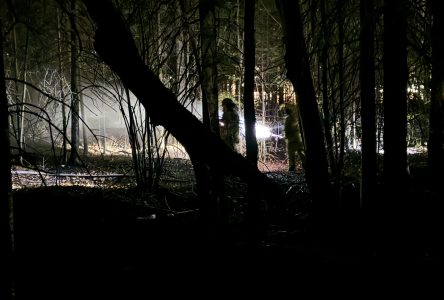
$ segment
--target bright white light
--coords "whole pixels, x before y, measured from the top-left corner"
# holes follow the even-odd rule
[[[256,138],[259,139],[267,139],[271,137],[273,135],[270,128],[261,124],[257,123],[255,127],[256,134]]]
[[[268,139],[272,137],[280,137],[279,135],[273,134],[271,128],[260,123],[256,123],[255,127],[256,135],[256,139],[259,140]],[[243,119],[241,119],[240,122],[240,129],[241,135],[245,136],[245,129]]]
[[[282,138],[282,136],[273,133],[271,128],[267,126],[260,123],[256,123],[255,128],[256,134],[256,138],[257,140],[261,140],[268,139],[273,137],[278,138]],[[240,125],[239,123],[240,134],[245,137],[245,127],[244,120],[243,116],[240,116]],[[219,111],[219,116],[220,120],[221,120],[222,116],[222,111]],[[223,125],[223,121],[219,121],[221,125]]]

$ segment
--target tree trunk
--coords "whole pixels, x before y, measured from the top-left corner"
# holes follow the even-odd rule
[[[255,113],[254,98],[255,50],[255,40],[254,36],[255,32],[254,26],[255,0],[245,0],[245,7],[244,11],[245,15],[244,24],[244,61],[245,65],[244,82],[244,118],[245,126],[246,152],[247,158],[253,165],[257,165],[258,155],[258,147],[255,132],[256,120]]]
[[[243,59],[244,63],[244,87],[243,91],[244,109],[245,136],[246,144],[246,158],[253,166],[257,166],[258,158],[258,147],[255,130],[256,126],[256,117],[254,100],[255,72],[255,32],[254,23],[256,0],[245,0],[244,7],[244,55]],[[259,195],[256,188],[250,184],[248,187],[248,206],[247,217],[251,226],[249,230],[251,238],[250,242],[254,242],[260,238],[261,228],[256,228],[255,224],[260,224],[260,208],[256,200]],[[259,92],[262,96],[262,91]]]
[[[201,80],[202,90],[202,100],[205,104],[206,110],[203,110],[203,121],[214,133],[219,134],[218,96],[217,81],[217,71],[216,58],[217,54],[216,35],[215,0],[200,0],[199,5],[200,20],[201,42],[202,76]]]
[[[167,130],[183,145],[193,162],[199,168],[217,170],[224,174],[230,174],[241,177],[246,183],[251,184],[262,193],[262,197],[267,200],[270,206],[278,203],[281,198],[279,190],[275,183],[271,181],[254,166],[241,156],[230,149],[217,135],[204,125],[188,110],[177,101],[177,97],[161,83],[159,79],[142,61],[130,32],[125,26],[118,13],[109,1],[83,0],[87,7],[89,13],[98,25],[95,36],[94,46],[97,52],[113,71],[119,75],[122,81],[134,94],[144,106],[153,124],[162,126]],[[195,170],[196,176],[202,176],[203,172]],[[255,199],[260,202],[263,199]]]
[[[87,117],[85,111],[85,107],[83,94],[81,82],[81,71],[79,67],[77,75],[78,79],[79,99],[80,111],[82,119],[82,124],[83,154],[86,157],[88,154],[88,134]]]
[[[407,177],[407,144],[406,140],[407,136],[407,85],[408,75],[407,62],[406,5],[405,0],[386,0],[384,14],[384,55],[383,59],[384,69],[384,96],[383,100],[384,110],[384,181],[387,188],[392,192],[396,194],[402,192],[405,188]],[[394,199],[401,199],[398,194]]]
[[[15,134],[16,132],[16,140],[18,148],[20,149],[19,154],[19,158],[20,164],[24,164],[22,154],[25,150],[24,120],[25,116],[25,105],[26,101],[27,85],[23,82],[26,82],[27,78],[27,65],[29,45],[29,32],[26,28],[23,62],[23,70],[22,68],[23,77],[22,90],[20,94],[18,81],[15,83],[16,93],[16,124],[12,124],[16,126]],[[16,26],[14,26],[12,31],[13,37],[13,44],[15,57],[14,60],[14,70],[16,78],[18,79],[20,78],[19,61],[17,39],[17,31]],[[13,19],[16,23],[17,21],[14,15]]]
[[[242,75],[243,73],[243,61],[242,57],[243,49],[242,39],[243,33],[240,24],[241,24],[240,20],[241,12],[241,1],[237,0],[236,22],[236,24],[240,25],[237,27],[240,28],[236,31],[237,37],[237,47],[239,55],[239,75],[236,80],[236,92],[238,103],[241,103],[241,99],[243,95],[243,87],[242,89],[243,83]],[[240,105],[239,108],[241,109]]]
[[[344,0],[338,0],[337,5],[337,15],[338,37],[337,54],[338,52],[338,78],[339,100],[339,151],[338,160],[336,166],[336,174],[333,174],[336,180],[337,190],[338,196],[340,200],[342,196],[341,194],[342,188],[342,173],[344,161],[345,147],[345,143],[346,119],[345,121],[344,88],[345,83],[344,80],[345,76],[344,55],[344,33],[344,22],[345,20],[342,14],[344,4]]]
[[[216,27],[215,4],[215,0],[199,0],[201,46],[201,53],[202,71],[201,75],[202,95],[202,106],[203,122],[215,135],[220,136],[219,127],[219,114],[218,95],[217,72],[217,65],[216,61],[217,57]],[[196,173],[196,180],[202,180],[200,183],[200,190],[206,203],[202,206],[201,215],[207,215],[202,218],[203,224],[217,227],[219,223],[224,223],[229,219],[225,208],[227,199],[225,197],[223,176],[220,170],[215,166],[208,168],[201,163],[201,159],[195,156],[189,155],[192,160],[196,159],[200,162],[193,161],[194,169]],[[197,172],[202,172],[202,174],[197,175]],[[202,192],[206,187],[207,191]]]
[[[430,120],[430,132],[428,148],[429,162],[433,187],[437,191],[443,191],[444,173],[444,55],[444,42],[442,38],[444,31],[444,11],[443,2],[439,0],[431,0],[433,18],[432,33],[432,66],[431,97]]]
[[[12,186],[11,177],[11,161],[9,135],[9,124],[8,101],[6,91],[3,54],[3,38],[0,38],[0,85],[0,124],[2,125],[1,132],[2,134],[0,138],[2,147],[2,156],[0,168],[1,175],[0,186],[1,195],[0,200],[0,256],[2,263],[0,274],[2,277],[2,284],[0,284],[0,299],[12,299],[13,267],[12,261],[13,257],[13,248],[10,221],[10,210]],[[1,21],[0,19],[0,33],[3,33]]]
[[[21,152],[26,150],[25,137],[25,117],[26,103],[27,85],[23,82],[22,96],[21,100],[20,105],[18,108],[20,117],[19,118],[20,124],[18,129],[19,131],[19,135],[18,139],[20,151]],[[27,80],[27,65],[29,45],[29,33],[27,29],[26,33],[26,37],[25,48],[23,71],[23,81],[26,82]],[[23,165],[23,158],[20,154],[20,161]]]
[[[316,98],[312,80],[308,56],[306,49],[305,40],[303,34],[303,28],[298,1],[288,0],[277,0],[276,3],[281,16],[284,30],[286,46],[285,61],[287,69],[287,78],[291,81],[296,93],[302,121],[302,130],[304,138],[304,143],[306,147],[306,176],[309,187],[313,197],[314,205],[315,209],[323,215],[334,206],[331,200],[329,181],[328,168],[324,140]]]
[[[361,104],[362,140],[361,180],[360,203],[361,208],[369,206],[374,198],[375,194],[376,184],[377,165],[376,156],[376,122],[375,83],[374,38],[374,5],[373,0],[360,0],[360,18],[361,22],[360,45],[360,62]]]
[[[21,145],[21,125],[20,127],[21,121],[21,106],[20,93],[19,89],[20,89],[18,81],[15,81],[15,94],[16,114],[12,116],[12,124],[14,132],[17,145],[20,149]],[[14,68],[15,78],[20,79],[19,62],[18,52],[17,37],[17,30],[15,25],[12,31],[13,38],[14,60]],[[22,151],[19,151],[19,159],[20,163],[23,163]],[[13,18],[13,22],[16,23],[17,21],[14,15]]]
[[[62,139],[63,139],[62,146],[62,151],[61,164],[66,164],[68,159],[67,154],[67,122],[66,109],[64,89],[64,84],[63,80],[64,76],[62,58],[62,30],[61,25],[62,16],[59,11],[59,8],[57,8],[57,21],[58,43],[58,56],[59,72],[60,76],[59,80],[60,90],[60,102],[62,106],[62,130],[63,134]]]
[[[79,139],[80,135],[79,114],[79,102],[78,79],[78,49],[77,45],[76,24],[76,15],[77,11],[76,6],[76,0],[71,0],[71,10],[70,14],[71,30],[70,34],[71,36],[71,149],[69,161],[70,165],[79,165]]]
[[[384,150],[384,201],[376,204],[377,209],[372,211],[378,225],[377,236],[382,245],[386,250],[381,259],[392,262],[401,260],[405,257],[409,256],[408,252],[412,250],[410,246],[411,230],[408,226],[411,222],[412,214],[408,196],[407,147],[407,82],[408,78],[407,59],[407,36],[406,31],[407,20],[406,16],[407,0],[384,0],[384,55],[383,59],[384,77],[384,92],[383,96],[384,116],[384,132],[383,136]]]
[[[322,72],[321,76],[322,86],[322,101],[323,113],[324,131],[326,142],[328,157],[330,168],[331,174],[336,174],[336,163],[333,144],[333,140],[331,132],[331,119],[328,86],[328,51],[330,44],[328,29],[327,17],[325,10],[326,6],[326,0],[322,0],[320,9],[321,13],[322,26],[323,38],[323,43],[321,58]]]

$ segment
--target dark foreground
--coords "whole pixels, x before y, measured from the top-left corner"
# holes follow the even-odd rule
[[[223,290],[253,278],[270,279],[280,276],[304,275],[304,270],[321,266],[356,265],[369,267],[395,265],[405,266],[439,264],[443,263],[441,203],[434,196],[424,194],[412,196],[422,205],[411,204],[409,209],[397,211],[404,216],[392,226],[392,212],[379,214],[377,218],[371,218],[352,208],[346,209],[332,217],[322,231],[314,231],[311,227],[310,214],[305,216],[295,215],[304,209],[288,213],[276,212],[265,222],[262,236],[254,243],[249,243],[247,227],[241,217],[233,218],[222,234],[209,233],[198,225],[198,211],[184,206],[180,213],[173,213],[130,201],[128,192],[84,187],[53,187],[23,190],[16,193],[14,198],[15,228],[15,291],[17,299],[83,299],[90,298],[145,299],[153,294],[190,293],[205,286]],[[174,205],[174,199],[170,197],[169,205]]]

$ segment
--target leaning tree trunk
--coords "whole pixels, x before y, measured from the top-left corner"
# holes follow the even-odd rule
[[[0,38],[0,115],[1,133],[2,157],[0,165],[0,170],[1,174],[0,179],[0,189],[1,193],[0,202],[0,258],[2,267],[0,273],[3,279],[3,283],[0,286],[0,299],[13,299],[12,294],[12,282],[13,274],[12,261],[13,257],[12,246],[12,240],[10,222],[10,205],[12,188],[11,175],[11,162],[9,136],[9,124],[8,101],[6,93],[3,54],[3,38]],[[0,33],[3,33],[0,19],[0,21]]]
[[[298,1],[290,0],[277,0],[276,3],[281,16],[284,30],[286,45],[285,61],[287,70],[287,77],[292,83],[297,95],[297,99],[300,111],[304,141],[306,148],[306,176],[309,187],[312,194],[315,208],[322,215],[334,206],[333,205],[329,191],[329,180],[327,158],[325,149],[324,140],[316,98],[312,80],[309,62],[306,46],[303,34],[303,28]]]
[[[144,106],[153,124],[162,126],[167,130],[183,145],[190,157],[198,164],[200,169],[204,164],[207,168],[218,170],[224,174],[232,174],[241,178],[261,192],[264,199],[269,200],[269,204],[280,204],[274,201],[281,199],[278,187],[255,167],[239,154],[233,151],[213,132],[202,124],[193,114],[180,104],[175,95],[163,85],[159,78],[146,66],[139,55],[130,31],[126,28],[119,14],[110,2],[106,0],[83,0],[87,7],[89,13],[98,25],[95,36],[94,46],[97,52],[113,71],[119,75],[122,81],[134,94]]]

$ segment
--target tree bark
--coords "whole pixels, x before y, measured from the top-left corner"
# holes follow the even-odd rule
[[[383,59],[384,69],[384,96],[383,100],[384,112],[384,134],[383,138],[384,146],[384,182],[387,188],[392,192],[399,196],[391,199],[401,199],[399,193],[404,191],[407,178],[407,84],[408,77],[407,58],[406,5],[405,0],[386,0],[384,4],[384,55]]]
[[[199,0],[200,25],[201,45],[201,58],[202,72],[200,73],[202,90],[202,106],[203,122],[215,135],[220,136],[219,123],[218,87],[217,82],[217,48],[216,31],[215,0]],[[215,166],[207,168],[204,162],[197,156],[189,155],[193,162],[198,188],[202,196],[201,215],[203,224],[217,227],[218,223],[222,224],[227,222],[228,216],[226,209],[227,205],[227,200],[225,196],[223,176],[222,172]]]
[[[81,82],[81,71],[80,66],[77,71],[77,81],[79,93],[78,95],[79,99],[80,112],[82,120],[82,124],[81,125],[82,129],[83,151],[83,156],[87,158],[89,150],[88,133],[87,116],[85,112],[85,106],[83,94],[83,90]]]
[[[1,265],[2,265],[0,274],[4,280],[0,286],[0,299],[13,299],[12,294],[12,282],[13,274],[12,261],[13,257],[12,246],[12,240],[10,222],[10,205],[12,188],[11,173],[11,161],[9,135],[9,124],[8,101],[6,93],[3,53],[3,38],[0,37],[0,114],[1,134],[2,156],[0,168],[1,175],[0,186],[1,195],[0,200],[0,257],[2,262]],[[2,25],[0,19],[0,33],[2,33]]]
[[[381,258],[392,263],[401,260],[409,254],[412,249],[409,245],[411,236],[410,222],[412,217],[411,202],[408,193],[409,188],[407,184],[408,175],[407,166],[407,85],[408,79],[407,56],[407,19],[406,15],[407,5],[407,0],[384,0],[384,52],[383,56],[384,82],[383,104],[384,110],[384,131],[383,135],[384,151],[383,176],[384,174],[384,199],[377,199],[381,202],[375,204],[376,208],[372,213],[377,230],[378,240],[387,249]]]
[[[360,203],[361,208],[369,206],[374,198],[375,194],[376,184],[377,164],[376,157],[376,122],[375,83],[374,36],[374,4],[373,0],[360,0],[360,7],[361,33],[360,38],[360,62],[361,104],[362,140],[361,180]]]
[[[224,174],[231,174],[240,177],[263,193],[263,197],[269,200],[269,204],[281,198],[278,187],[255,167],[239,154],[231,150],[216,134],[206,127],[189,111],[178,102],[176,96],[162,84],[158,77],[143,63],[130,32],[125,26],[119,14],[108,0],[83,0],[87,7],[89,13],[96,23],[98,27],[96,31],[94,45],[97,52],[113,71],[119,75],[122,81],[134,94],[144,106],[153,124],[162,126],[172,134],[184,147],[191,158],[195,158],[195,161],[201,162],[211,168],[220,170]]]
[[[337,186],[337,192],[340,199],[342,197],[341,193],[342,179],[342,173],[344,165],[345,143],[346,143],[345,136],[346,127],[344,98],[345,96],[345,84],[344,80],[345,76],[344,53],[344,48],[345,32],[344,25],[345,19],[342,13],[343,8],[345,4],[343,0],[338,0],[337,5],[337,15],[338,37],[337,53],[338,65],[338,78],[339,100],[339,152],[336,167],[336,173],[332,175],[335,177]]]
[[[306,176],[309,187],[313,197],[314,205],[315,209],[321,212],[326,212],[333,206],[330,193],[328,167],[323,135],[317,103],[313,84],[305,41],[303,34],[303,28],[298,1],[290,0],[277,0],[276,3],[281,16],[285,35],[284,39],[286,48],[285,59],[287,70],[287,78],[291,81],[296,93],[301,116],[302,128],[306,150]]]
[[[219,134],[218,98],[217,79],[217,71],[216,58],[217,54],[216,33],[215,0],[200,0],[199,5],[200,20],[201,42],[202,76],[201,80],[202,90],[202,100],[206,109],[202,111],[204,124],[210,127],[214,133]]]
[[[433,17],[432,34],[432,66],[431,97],[430,120],[430,133],[428,146],[429,164],[431,171],[431,176],[433,188],[438,191],[443,191],[444,171],[444,55],[444,42],[442,38],[444,31],[444,11],[443,2],[439,0],[431,0],[431,4]]]
[[[80,102],[79,98],[78,77],[78,49],[77,45],[76,24],[76,12],[77,14],[76,5],[76,0],[71,0],[71,12],[70,16],[71,28],[71,94],[71,151],[69,161],[70,165],[79,165],[79,148],[80,126],[80,118],[79,114]]]
[[[252,164],[257,165],[258,155],[258,148],[255,130],[256,122],[254,100],[254,78],[255,70],[254,72],[255,64],[255,40],[254,36],[255,32],[254,27],[255,0],[245,0],[245,7],[244,11],[245,15],[244,24],[244,61],[245,65],[244,82],[244,116],[245,126],[246,152],[247,158]]]
[[[243,54],[244,68],[244,87],[243,91],[244,109],[245,134],[246,146],[246,158],[252,165],[257,166],[258,158],[258,145],[256,137],[256,115],[254,99],[255,73],[255,59],[256,55],[255,42],[255,12],[256,0],[245,0],[244,5],[244,50]],[[255,200],[259,195],[256,188],[250,184],[248,187],[248,207],[247,216],[250,225],[260,224],[260,208]],[[250,242],[260,239],[261,229],[252,225],[249,229],[252,239]]]
[[[328,80],[328,69],[329,65],[328,54],[328,50],[330,46],[330,37],[328,29],[328,20],[326,12],[326,0],[322,0],[320,5],[320,9],[322,24],[323,39],[323,43],[321,55],[321,61],[322,71],[321,75],[322,87],[322,99],[323,119],[324,131],[330,169],[331,174],[336,174],[336,163],[333,144],[333,140],[331,132],[332,128],[331,123],[331,112],[329,95]]]
[[[58,7],[57,10],[57,30],[58,36],[57,40],[58,44],[58,63],[60,78],[59,77],[60,93],[60,101],[62,108],[62,130],[63,134],[62,151],[61,164],[66,164],[68,159],[67,154],[67,124],[66,107],[64,91],[64,81],[63,83],[64,73],[62,59],[62,27],[61,29],[62,24],[62,20],[63,16]]]

